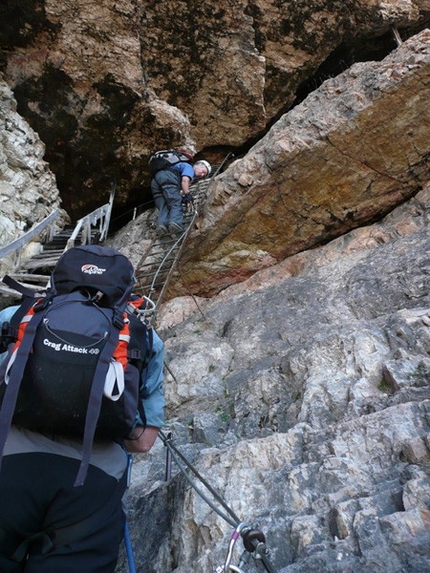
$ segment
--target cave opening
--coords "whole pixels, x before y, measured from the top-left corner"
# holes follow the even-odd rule
[[[281,117],[305,100],[308,95],[320,87],[327,79],[335,77],[344,72],[356,63],[371,61],[380,61],[397,48],[399,44],[420,31],[428,25],[430,17],[424,17],[419,26],[399,28],[392,26],[379,35],[370,37],[357,37],[344,42],[334,49],[326,59],[319,66],[311,76],[302,81],[296,89],[294,101],[280,110],[276,116],[271,119],[263,130],[238,147],[218,145],[204,148],[196,158],[204,158],[214,164],[221,163],[228,157],[224,169],[234,160],[243,157],[271,128]],[[142,212],[154,207],[149,185],[130,193],[131,197],[141,196],[139,200],[135,200],[114,208],[111,224],[111,231],[115,232]]]

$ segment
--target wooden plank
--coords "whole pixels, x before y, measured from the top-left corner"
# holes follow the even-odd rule
[[[43,261],[37,261],[31,260],[27,261],[25,265],[23,265],[23,269],[26,270],[36,269],[41,268],[51,268],[55,267],[55,266],[58,261],[57,257],[54,259],[47,259]]]

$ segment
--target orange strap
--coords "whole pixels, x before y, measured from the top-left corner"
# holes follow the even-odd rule
[[[31,319],[35,313],[34,306],[42,299],[39,299],[27,312],[22,319],[19,325],[17,336],[17,339],[14,346],[14,352],[19,347],[22,341],[25,334],[25,331]]]
[[[113,358],[117,361],[121,363],[124,370],[125,370],[128,363],[128,345],[130,338],[129,320],[125,311],[124,313],[124,325],[119,334],[119,340],[114,352],[113,353]]]

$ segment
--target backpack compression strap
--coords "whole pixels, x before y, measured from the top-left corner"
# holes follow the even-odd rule
[[[80,486],[84,483],[88,470],[97,423],[100,413],[106,376],[108,371],[112,355],[118,343],[119,333],[118,328],[112,328],[109,337],[100,354],[94,375],[86,415],[83,442],[83,450],[81,462],[74,486]]]

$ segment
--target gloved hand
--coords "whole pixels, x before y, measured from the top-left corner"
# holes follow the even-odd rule
[[[184,210],[188,212],[194,209],[194,199],[191,193],[189,192],[182,196],[182,205]]]

